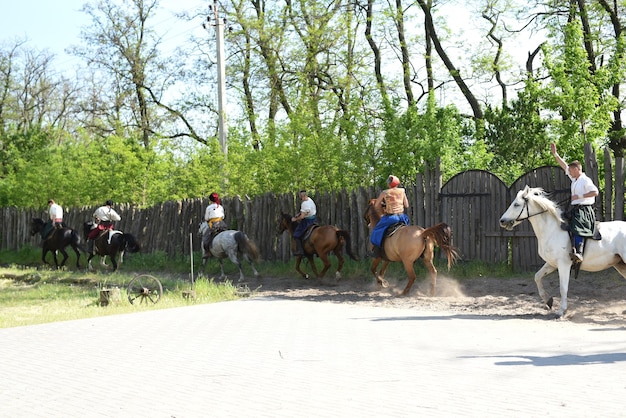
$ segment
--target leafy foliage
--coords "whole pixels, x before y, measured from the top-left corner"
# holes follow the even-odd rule
[[[83,34],[84,44],[72,50],[90,66],[78,81],[60,77],[50,71],[50,56],[27,49],[19,42],[0,51],[0,206],[40,207],[52,196],[66,206],[100,204],[104,198],[144,205],[201,196],[216,191],[229,196],[292,192],[301,188],[329,191],[379,184],[392,172],[407,183],[440,161],[444,180],[465,169],[488,169],[510,182],[529,168],[554,163],[547,146],[554,141],[567,159],[582,159],[584,142],[598,148],[608,145],[619,156],[626,142],[621,120],[622,88],[626,66],[623,36],[611,19],[617,13],[608,2],[601,7],[583,2],[546,4],[539,14],[531,4],[488,4],[479,15],[495,48],[483,43],[478,52],[426,2],[416,2],[397,10],[399,4],[372,2],[360,5],[316,1],[280,4],[233,1],[231,10],[224,11],[233,25],[226,35],[229,127],[228,154],[222,154],[216,127],[214,39],[195,40],[172,56],[162,56],[155,20],[159,0],[108,1],[87,3],[83,10],[94,22]],[[505,17],[512,19],[521,11],[550,36],[521,72],[509,60],[518,44],[507,44],[513,35],[502,22]],[[451,45],[466,47],[469,66],[456,65]],[[424,32],[404,31],[413,21],[432,24]],[[511,101],[506,89],[519,88]]]

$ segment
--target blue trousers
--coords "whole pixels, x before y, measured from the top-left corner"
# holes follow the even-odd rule
[[[304,234],[308,227],[316,222],[316,220],[313,216],[313,218],[305,218],[300,221],[295,229],[293,234],[293,238],[300,239],[304,236]]]
[[[404,214],[384,215],[372,231],[370,237],[370,242],[374,245],[380,247],[381,245],[384,234],[387,228],[392,225],[398,223],[403,223],[409,226],[409,219],[407,215],[403,213]]]

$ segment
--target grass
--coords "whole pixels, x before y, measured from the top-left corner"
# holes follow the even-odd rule
[[[30,267],[9,266],[0,268],[0,328],[4,328],[94,317],[108,315],[133,313],[148,310],[173,308],[194,304],[211,303],[236,299],[249,290],[236,287],[230,282],[216,283],[211,279],[199,279],[194,286],[195,298],[189,299],[183,297],[183,291],[191,289],[190,282],[169,277],[159,277],[164,289],[162,299],[157,304],[129,304],[126,293],[126,287],[134,275],[133,273],[92,274],[81,272],[42,270]],[[105,288],[120,288],[121,299],[106,306],[100,305],[100,289]]]
[[[75,255],[71,254],[68,263],[69,269],[55,270],[41,264],[41,248],[25,248],[19,251],[0,251],[0,328],[12,327],[119,314],[125,314],[154,309],[162,309],[186,306],[190,304],[211,303],[235,299],[252,294],[254,290],[238,287],[229,281],[217,283],[211,278],[195,279],[195,298],[190,300],[183,297],[183,292],[191,289],[191,269],[189,257],[168,258],[165,254],[127,254],[122,268],[113,273],[100,267],[98,257],[93,260],[95,272],[85,271],[85,260],[81,257],[82,269],[75,270]],[[128,302],[125,290],[131,279],[138,273],[153,275],[161,281],[164,290],[162,299],[155,305],[132,305]],[[492,265],[476,262],[458,262],[448,273],[445,259],[436,259],[436,266],[440,273],[460,280],[481,277],[512,277],[511,269],[505,265]],[[358,261],[346,260],[342,274],[345,280],[373,280],[370,270],[371,258]],[[295,277],[294,259],[287,263],[277,262],[263,262],[257,267],[264,277]],[[104,307],[100,306],[99,298],[100,288],[119,287],[122,293],[120,302]],[[386,277],[405,277],[401,263],[391,263]],[[210,259],[206,267],[207,274],[219,275],[219,263]],[[226,273],[231,277],[236,276],[237,268],[227,260],[224,264]],[[418,278],[428,274],[420,261],[414,264]],[[200,256],[195,254],[194,278],[197,278]],[[303,262],[303,269],[310,271],[309,263]],[[333,269],[337,259],[331,257]],[[249,273],[249,267],[244,265],[244,272]],[[322,264],[316,259],[318,267]]]

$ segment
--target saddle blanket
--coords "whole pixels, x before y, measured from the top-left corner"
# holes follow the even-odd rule
[[[122,234],[122,232],[117,230],[109,230],[108,237],[108,241],[107,241],[109,245],[111,244],[111,240],[114,235],[118,234]]]

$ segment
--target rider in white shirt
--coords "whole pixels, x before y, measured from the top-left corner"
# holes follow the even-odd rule
[[[113,222],[121,220],[121,216],[112,208],[113,204],[112,200],[107,200],[105,204],[97,209],[93,214],[94,224],[88,236],[87,242],[89,253],[93,253],[93,240],[99,235],[101,231],[113,229],[114,226]]]
[[[54,199],[49,199],[48,202],[49,207],[48,211],[49,219],[45,224],[41,233],[42,238],[46,239],[48,237],[53,233],[54,229],[59,229],[65,226],[63,222],[63,210],[61,206],[55,203]]]
[[[48,200],[49,208],[49,213],[50,221],[53,227],[60,228],[63,226],[63,210],[61,206],[56,203],[53,199]]]
[[[296,244],[296,248],[293,255],[304,255],[303,243],[302,240],[306,231],[310,225],[316,223],[316,204],[308,195],[306,190],[301,190],[299,194],[302,201],[300,211],[296,216],[292,217],[292,222],[299,222],[293,233],[293,237]]]
[[[582,165],[577,161],[567,163],[557,152],[555,144],[551,144],[551,152],[559,164],[571,181],[571,201],[570,220],[569,227],[571,232],[573,251],[571,255],[573,263],[579,263],[583,261],[583,255],[585,238],[593,236],[596,220],[594,208],[595,198],[600,192],[593,182],[582,170]]]
[[[203,244],[205,248],[210,249],[214,237],[221,232],[227,229],[227,225],[224,221],[225,215],[224,209],[219,196],[215,191],[209,195],[209,199],[212,203],[207,206],[204,218],[208,225],[210,232],[206,237],[206,242]],[[210,250],[206,251],[211,255]]]
[[[205,213],[205,220],[208,224],[210,228],[219,223],[223,223],[225,215],[224,208],[221,203],[218,193],[213,192],[209,197],[209,199],[212,203],[207,206]]]

